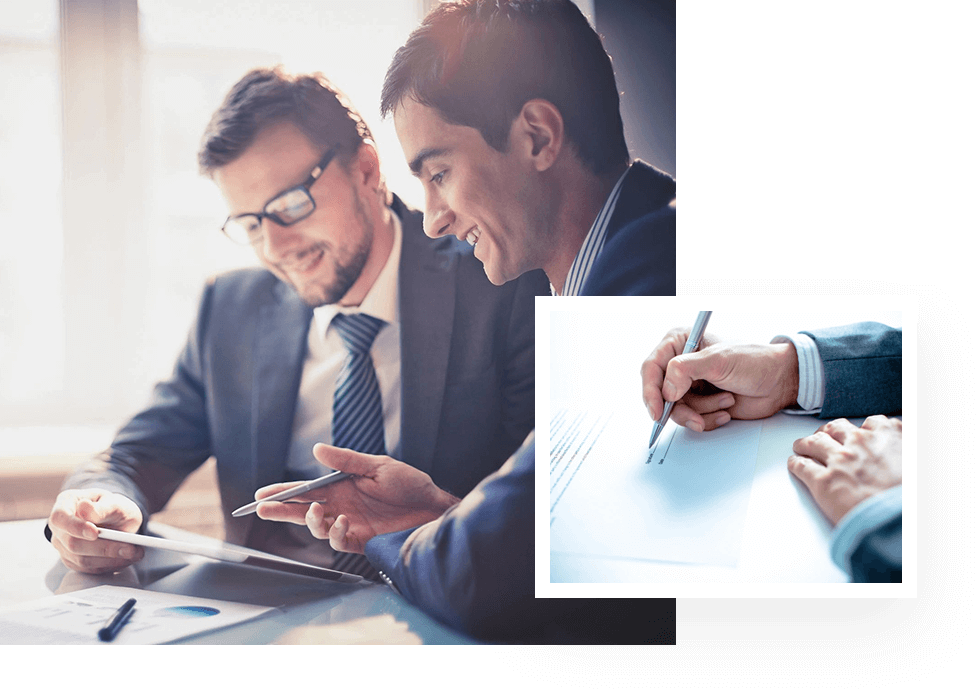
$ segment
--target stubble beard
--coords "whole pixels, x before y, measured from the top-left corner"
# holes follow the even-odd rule
[[[314,308],[339,302],[349,291],[359,278],[369,258],[373,241],[373,229],[358,193],[354,204],[355,222],[359,224],[361,240],[352,250],[341,256],[337,256],[334,250],[325,244],[318,244],[315,248],[323,251],[323,261],[332,262],[332,279],[327,282],[312,281],[301,290],[291,283],[305,303]]]

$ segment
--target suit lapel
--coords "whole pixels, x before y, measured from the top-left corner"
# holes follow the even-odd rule
[[[399,271],[399,298],[402,393],[401,422],[401,459],[429,473],[434,456],[445,386],[454,317],[457,258],[451,238],[432,240],[423,234],[420,213],[408,211],[396,198],[394,208],[401,218],[403,230],[402,249]]]
[[[313,311],[285,283],[278,283],[275,289],[275,298],[261,307],[255,336],[254,375],[252,390],[251,486],[261,486],[281,480],[291,440],[292,426],[307,345],[307,337]]]
[[[673,178],[640,160],[635,160],[626,173],[615,210],[608,224],[606,243],[614,236],[619,229],[634,220],[666,206],[676,197],[676,184]]]

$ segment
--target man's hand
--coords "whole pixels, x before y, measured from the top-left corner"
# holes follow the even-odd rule
[[[307,525],[313,536],[323,540],[328,539],[332,548],[339,551],[362,553],[368,540],[376,535],[409,529],[436,519],[459,500],[437,487],[426,473],[389,457],[363,454],[319,443],[313,449],[315,459],[326,466],[349,473],[354,476],[297,497],[295,502],[267,502],[258,506],[257,515],[263,519]],[[269,485],[259,489],[254,496],[258,500],[299,484],[293,482]]]
[[[788,469],[808,487],[815,501],[834,525],[857,504],[878,493],[900,484],[902,480],[902,421],[881,416],[870,416],[859,429],[845,419],[837,419],[821,427],[815,434],[795,441],[792,448],[796,454],[788,458]]]
[[[791,343],[760,345],[736,345],[719,343],[715,335],[704,334],[699,352],[682,354],[690,328],[671,330],[643,363],[641,369],[644,401],[651,417],[659,420],[666,400],[676,402],[670,418],[678,424],[695,431],[711,430],[732,420],[765,418],[796,402],[798,391],[798,368],[797,355]]]
[[[99,489],[73,489],[64,491],[58,495],[48,520],[52,535],[51,542],[58,551],[64,564],[71,569],[87,573],[101,573],[118,571],[141,559],[145,553],[141,547],[99,539],[96,526],[106,527],[122,531],[137,532],[142,522],[142,515],[137,505],[131,499],[120,494]]]

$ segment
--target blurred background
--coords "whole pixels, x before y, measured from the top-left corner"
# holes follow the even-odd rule
[[[218,230],[227,213],[214,185],[197,174],[196,151],[204,127],[230,86],[252,67],[282,64],[293,71],[321,71],[346,93],[366,119],[378,143],[390,187],[413,205],[423,205],[421,188],[407,170],[391,124],[377,115],[381,84],[392,55],[436,0],[278,0],[274,2],[199,0],[0,0],[0,209],[0,520],[46,516],[64,473],[78,461],[106,447],[117,428],[147,400],[152,384],[168,375],[191,322],[202,285],[209,275],[256,262],[251,250],[233,245]],[[675,3],[652,0],[582,0],[577,3],[601,32],[616,69],[631,154],[675,175]],[[211,468],[205,467],[182,495],[189,500],[198,484],[202,498],[186,507],[198,525],[204,524],[196,510],[213,504]]]

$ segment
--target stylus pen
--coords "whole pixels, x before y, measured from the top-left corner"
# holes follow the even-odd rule
[[[700,311],[691,330],[682,354],[686,354],[695,351],[698,347],[708,324],[712,311]],[[649,449],[653,446],[659,435],[669,419],[674,405],[673,401],[665,403],[662,414],[658,420],[654,422],[654,426],[649,445]]]
[[[98,638],[102,641],[112,641],[116,636],[122,627],[133,613],[136,602],[136,598],[130,598],[119,608],[98,632]]]
[[[334,472],[313,480],[308,481],[298,486],[258,500],[237,509],[232,512],[233,517],[243,516],[254,513],[257,509],[258,505],[264,502],[275,501],[283,501],[347,478],[353,475],[339,471]]]

